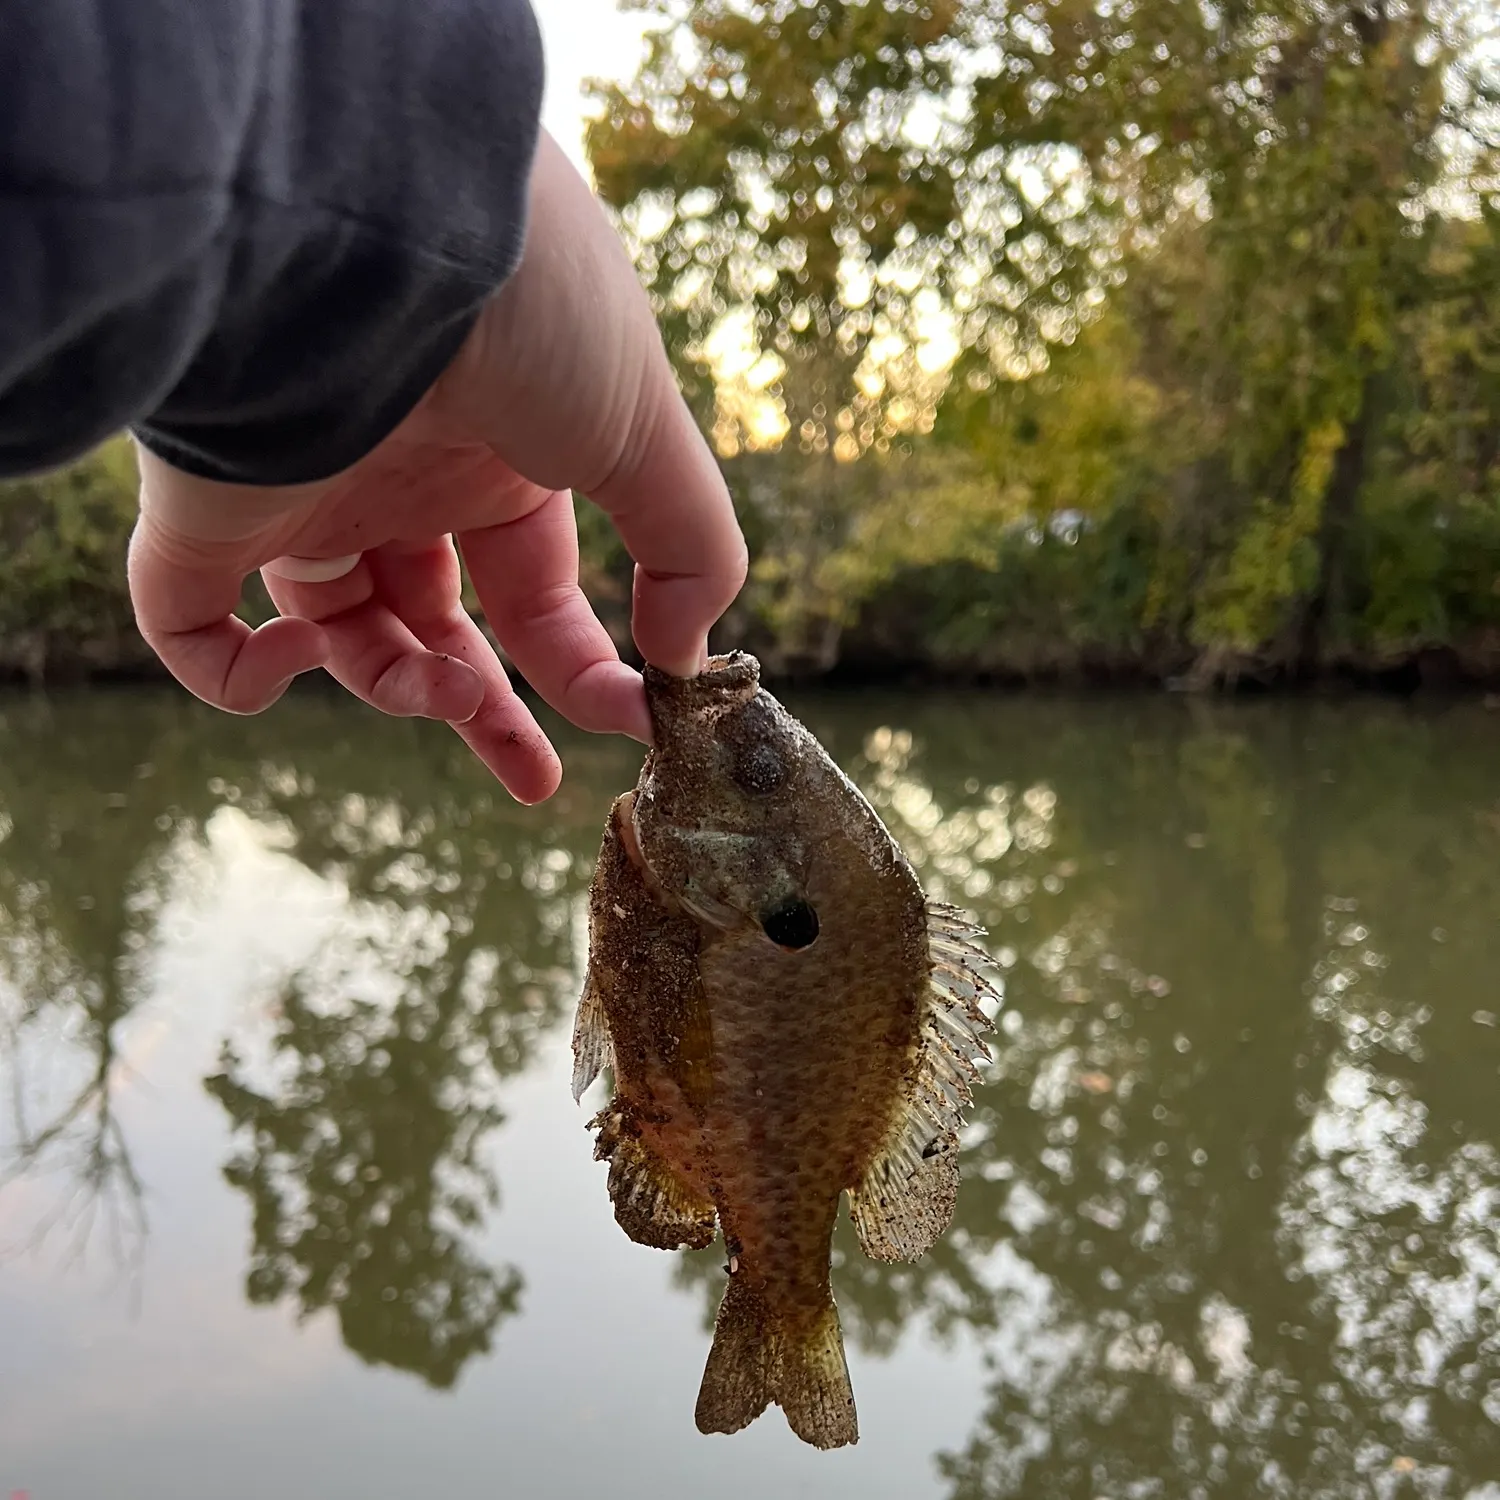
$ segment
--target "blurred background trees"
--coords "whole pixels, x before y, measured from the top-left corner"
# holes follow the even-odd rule
[[[828,632],[852,633],[849,647],[973,669],[1035,668],[1089,657],[1215,676],[1236,672],[1312,673],[1341,660],[1377,664],[1438,643],[1493,657],[1500,607],[1497,368],[1495,179],[1497,22],[1492,6],[1456,4],[1041,0],[646,1],[658,25],[637,78],[602,90],[591,159],[662,311],[674,357],[715,431],[760,544],[751,613],[775,646],[828,665]],[[780,482],[761,479],[757,451],[775,450]]]
[[[722,456],[756,559],[751,583],[723,630],[783,673],[917,668],[960,675],[1140,675],[1202,684],[1354,674],[1500,678],[1500,36],[1500,18],[1484,0],[1219,0],[623,0],[649,17],[648,50],[634,78],[596,87],[590,159],[659,313],[685,392]],[[35,536],[46,498],[60,495],[53,568],[105,601],[90,550],[69,539],[77,479],[0,491],[0,528]],[[603,524],[583,507],[588,577],[622,639],[627,635],[627,562]],[[28,581],[7,603],[55,621],[58,592],[30,552]],[[43,626],[5,621],[6,642]]]

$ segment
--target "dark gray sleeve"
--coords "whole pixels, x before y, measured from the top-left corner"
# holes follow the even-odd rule
[[[64,463],[125,425],[170,462],[211,478],[269,485],[321,478],[357,460],[397,424],[451,359],[485,301],[518,262],[541,103],[541,43],[528,0],[0,0],[0,476]]]

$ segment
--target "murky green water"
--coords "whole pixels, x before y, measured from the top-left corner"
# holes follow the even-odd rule
[[[673,1258],[631,1245],[616,1228],[567,1081],[567,1034],[583,949],[582,900],[609,796],[634,780],[635,754],[624,744],[567,739],[568,788],[540,810],[510,807],[444,733],[309,697],[252,722],[214,716],[169,693],[0,702],[0,1488],[42,1500],[529,1496],[1079,1497],[1500,1495],[1500,716],[1475,708],[873,696],[814,697],[796,705],[877,802],[934,889],[988,922],[1007,985],[996,1061],[973,1118],[955,1231],[916,1268],[875,1268],[842,1243],[836,1280],[864,1433],[856,1451],[824,1456],[798,1446],[774,1411],[739,1438],[700,1438],[691,1419],[723,1257]]]

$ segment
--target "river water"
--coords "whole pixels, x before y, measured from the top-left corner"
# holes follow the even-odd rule
[[[676,1257],[633,1246],[616,1227],[568,1081],[568,1033],[584,955],[583,899],[608,804],[639,765],[630,745],[562,734],[566,788],[537,810],[512,807],[447,732],[311,693],[252,721],[212,715],[171,692],[0,700],[0,1491],[42,1500],[542,1496],[1077,1497],[1500,1496],[1500,717],[1476,706],[877,694],[810,695],[793,704],[878,805],[931,888],[985,920],[1006,991],[994,1059],[971,1119],[954,1231],[916,1267],[874,1267],[840,1230],[835,1277],[862,1426],[857,1449],[823,1455],[797,1445],[775,1410],[736,1438],[701,1438],[691,1422],[723,1253]]]

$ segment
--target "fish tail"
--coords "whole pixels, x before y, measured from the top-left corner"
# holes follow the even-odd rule
[[[778,1386],[775,1398],[783,1409],[790,1426],[800,1439],[821,1448],[836,1448],[858,1442],[857,1416],[837,1311],[830,1291],[825,1293],[825,1301],[814,1317],[785,1324],[779,1341]]]
[[[772,1307],[762,1290],[754,1289],[745,1277],[731,1277],[717,1316],[714,1339],[700,1389],[695,1418],[700,1432],[734,1433],[748,1425],[773,1402],[781,1406],[793,1431],[804,1441],[824,1449],[858,1442],[857,1418],[837,1312],[830,1292],[825,1291],[823,1305],[810,1315],[804,1308],[782,1313]]]

